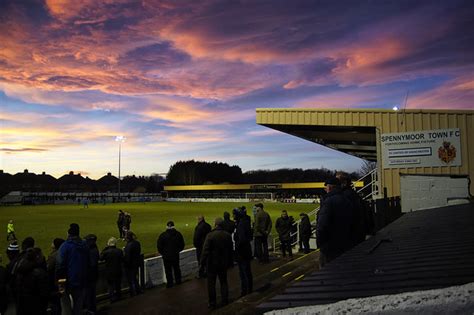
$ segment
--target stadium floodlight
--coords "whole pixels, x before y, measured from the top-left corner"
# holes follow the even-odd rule
[[[121,193],[120,190],[121,172],[121,147],[122,143],[127,139],[123,136],[116,136],[115,139],[115,141],[119,143],[118,168],[118,200],[119,202],[121,198],[120,193]]]
[[[392,109],[395,111],[398,111],[399,109],[399,107],[398,106],[394,106]]]

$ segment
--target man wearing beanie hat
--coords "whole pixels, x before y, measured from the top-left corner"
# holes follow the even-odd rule
[[[224,220],[221,218],[215,218],[215,229],[210,232],[207,236],[204,245],[201,260],[201,264],[206,266],[208,274],[207,276],[208,288],[209,308],[213,310],[216,306],[216,281],[219,277],[222,304],[224,305],[228,304],[228,294],[227,269],[233,265],[232,238],[228,232],[224,230]]]
[[[179,285],[181,282],[181,272],[179,262],[179,253],[183,250],[185,245],[183,237],[181,233],[176,230],[173,221],[169,221],[167,224],[167,228],[165,232],[161,233],[157,241],[157,248],[158,252],[162,255],[165,271],[167,283],[167,288],[171,288],[174,284],[174,282]],[[174,274],[174,280],[173,277],[173,272]]]
[[[123,254],[122,250],[116,248],[117,238],[111,237],[107,243],[107,247],[101,252],[100,256],[100,260],[105,262],[104,275],[108,285],[109,298],[111,302],[117,302],[121,297],[121,284],[122,272]]]
[[[63,243],[59,249],[56,271],[56,277],[62,284],[65,280],[65,286],[66,294],[72,297],[73,306],[71,309],[71,305],[65,305],[73,315],[81,315],[84,303],[85,291],[87,279],[87,275],[89,264],[89,249],[87,243],[79,237],[79,225],[73,222],[69,227],[67,240]]]

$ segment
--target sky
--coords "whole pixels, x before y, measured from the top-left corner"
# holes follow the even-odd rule
[[[321,168],[354,171],[360,168],[362,160],[256,124],[256,108],[378,108],[474,109],[474,1],[407,1],[403,0],[369,1],[291,1],[101,0],[0,0],[0,169],[12,174],[26,170],[37,173],[45,172],[57,177],[71,171],[97,179],[109,172],[117,176],[119,143],[114,140],[118,134],[127,138],[121,145],[121,175],[164,173],[178,160],[218,161],[240,166],[244,170],[291,168]]]

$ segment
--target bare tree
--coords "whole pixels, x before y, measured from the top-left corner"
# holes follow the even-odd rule
[[[364,160],[364,161],[360,169],[359,170],[360,175],[363,176],[369,173],[375,169],[376,169],[377,165],[378,164],[374,161],[372,161]]]

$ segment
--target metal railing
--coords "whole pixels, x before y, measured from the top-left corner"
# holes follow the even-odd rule
[[[375,169],[366,174],[358,180],[364,182],[369,176],[371,181],[355,192],[365,195],[362,200],[366,200],[374,196],[378,195],[377,169]],[[292,246],[299,244],[299,230],[301,218],[293,223],[294,227],[296,224],[296,231],[290,234],[290,239],[295,241],[292,242]],[[311,231],[313,232],[313,227],[316,223],[317,212],[318,212],[320,208],[319,206],[306,214],[310,217],[310,222],[312,227]],[[276,252],[280,247],[280,240],[278,236],[273,239],[273,251]],[[368,187],[372,187],[371,188],[370,192],[366,193]],[[314,220],[311,220],[311,216],[314,216]]]

